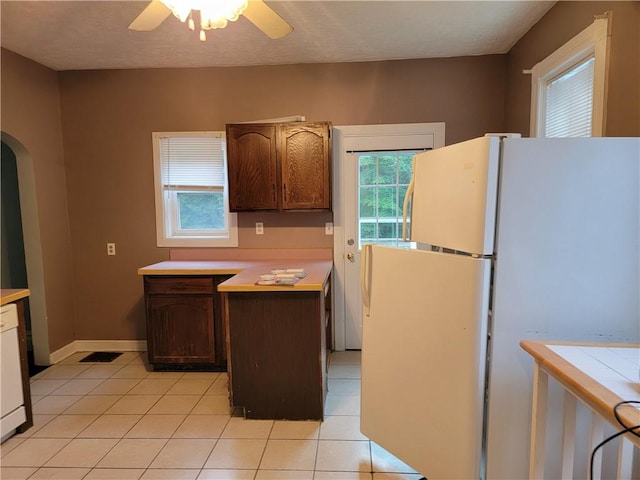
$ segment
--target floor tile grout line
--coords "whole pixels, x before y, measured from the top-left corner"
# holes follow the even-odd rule
[[[317,466],[319,449],[320,445],[320,439],[321,429],[322,425],[320,425],[318,431],[318,438],[316,441],[316,449],[314,457],[313,471],[312,478],[315,478],[315,474]]]

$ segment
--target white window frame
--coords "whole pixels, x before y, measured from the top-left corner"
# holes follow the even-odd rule
[[[154,174],[156,225],[157,246],[162,247],[238,247],[238,238],[237,214],[229,212],[228,188],[226,156],[225,132],[152,132]],[[165,191],[162,179],[160,148],[160,140],[167,137],[214,137],[221,138],[224,152],[223,162],[224,184],[224,201],[225,223],[227,227],[224,231],[213,234],[208,231],[196,231],[184,232],[178,229],[178,209],[177,194],[182,191],[194,192],[203,191],[212,191],[212,189],[196,187],[176,190]]]
[[[594,66],[593,104],[591,136],[599,137],[604,136],[605,114],[608,72],[610,25],[609,18],[606,14],[595,19],[593,23],[553,53],[526,72],[532,74],[532,85],[530,131],[530,137],[543,137],[545,130],[546,100],[546,85],[560,74],[576,66],[591,56],[595,59]]]

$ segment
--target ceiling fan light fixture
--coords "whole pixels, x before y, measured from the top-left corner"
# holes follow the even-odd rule
[[[129,25],[129,30],[144,32],[152,31],[162,24],[164,20],[172,14],[184,23],[188,20],[188,25],[191,30],[195,30],[194,11],[198,11],[200,16],[200,30],[204,31],[213,28],[224,28],[229,21],[235,21],[241,15],[271,39],[279,39],[291,33],[294,29],[283,18],[262,0],[150,0],[146,7]],[[200,37],[205,38],[206,34]]]
[[[229,21],[236,21],[248,6],[248,0],[160,0],[182,23],[189,19],[189,28],[193,31],[192,22],[193,24],[192,11],[197,10],[200,12],[200,21],[201,27],[200,38],[201,42],[207,39],[204,30],[220,28],[225,28]]]
[[[164,5],[171,10],[172,14],[176,17],[182,22],[184,22],[189,18],[192,8],[192,3],[188,0],[160,0]]]
[[[220,0],[215,2],[209,1],[203,1],[200,6],[201,24],[203,29],[226,28],[228,21],[236,21],[248,6],[248,0]]]

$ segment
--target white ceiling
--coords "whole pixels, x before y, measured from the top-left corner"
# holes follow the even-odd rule
[[[324,1],[306,0],[266,2],[294,27],[293,34],[278,40],[271,40],[243,17],[224,29],[209,31],[207,42],[200,42],[197,33],[189,31],[186,25],[171,15],[153,32],[131,32],[126,27],[147,5],[147,1],[59,1],[1,0],[1,46],[56,70],[226,66],[370,61],[381,60],[462,56],[506,53],[555,3],[547,1],[356,1]]]

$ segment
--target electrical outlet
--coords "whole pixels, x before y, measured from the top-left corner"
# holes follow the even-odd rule
[[[107,243],[107,255],[111,256],[115,256],[116,254],[116,250],[115,243]]]
[[[333,235],[333,223],[331,222],[326,222],[325,225],[325,234],[328,235]]]
[[[264,233],[263,222],[256,222],[255,229],[256,227],[256,235],[263,235]]]

